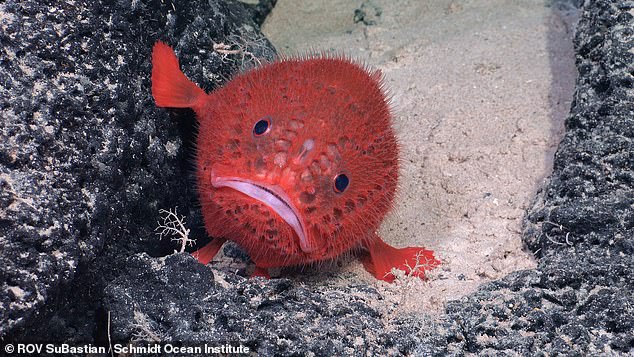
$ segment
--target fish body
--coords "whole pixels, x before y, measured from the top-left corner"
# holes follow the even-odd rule
[[[238,75],[221,88],[207,94],[182,73],[173,50],[159,40],[153,48],[152,92],[158,107],[188,107],[195,111],[199,125],[197,141],[197,180],[201,206],[208,234],[214,238],[209,244],[194,253],[203,264],[210,262],[226,240],[232,240],[244,249],[256,265],[256,273],[265,275],[268,268],[300,265],[332,259],[361,247],[370,253],[363,258],[364,266],[379,279],[390,281],[394,279],[390,269],[397,268],[418,276],[439,264],[431,251],[419,247],[395,248],[388,245],[375,232],[393,204],[398,178],[398,145],[391,124],[391,112],[382,87],[380,72],[371,72],[343,57],[321,56],[282,59]],[[407,271],[417,263],[423,266],[413,271]]]

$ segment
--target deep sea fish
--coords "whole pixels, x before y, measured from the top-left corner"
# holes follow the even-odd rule
[[[256,265],[255,275],[268,276],[268,268],[301,265],[333,259],[348,252],[365,251],[362,260],[364,267],[378,279],[393,281],[392,267],[423,278],[426,271],[440,264],[431,251],[420,247],[395,248],[384,242],[375,231],[393,204],[399,171],[398,146],[391,124],[390,108],[382,87],[380,71],[372,72],[340,56],[306,56],[302,58],[284,58],[238,75],[222,87],[208,94],[181,73],[177,57],[169,46],[159,40],[154,47],[152,57],[152,93],[158,107],[193,108],[200,126],[197,141],[197,182],[206,229],[213,241],[193,254],[203,265],[211,261],[226,240],[234,241],[245,250]]]

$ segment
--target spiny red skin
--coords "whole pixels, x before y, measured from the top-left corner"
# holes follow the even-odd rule
[[[209,96],[196,112],[200,119],[200,130],[198,140],[198,181],[206,227],[210,235],[235,241],[245,249],[257,266],[266,268],[302,264],[336,257],[356,246],[377,228],[392,204],[398,177],[398,147],[390,122],[390,112],[376,75],[370,75],[363,69],[342,58],[312,58],[304,60],[291,59],[273,63],[239,76]],[[209,177],[212,168],[217,176],[236,176],[282,187],[304,217],[308,232],[320,248],[310,253],[302,253],[292,228],[266,206],[234,190],[211,187]],[[263,117],[270,117],[271,127],[267,134],[255,137],[252,132],[255,123]],[[350,186],[342,193],[334,192],[334,177],[344,172],[350,180]],[[300,154],[304,141],[314,139],[314,149],[302,160],[295,160]]]
[[[170,80],[159,80],[167,71],[153,70],[153,93],[159,106],[193,107],[200,123],[197,145],[197,174],[200,197],[206,228],[210,235],[234,241],[246,250],[259,269],[303,264],[335,258],[356,247],[364,247],[372,253],[363,263],[377,278],[390,281],[394,276],[386,277],[392,267],[406,270],[405,262],[414,265],[416,252],[422,252],[429,261],[428,269],[439,264],[430,251],[419,248],[393,248],[382,241],[375,232],[393,203],[398,177],[398,146],[391,124],[390,109],[382,89],[379,72],[370,72],[342,57],[312,57],[304,59],[284,59],[241,74],[213,93],[206,95],[192,83],[183,82],[184,75],[167,72]],[[307,253],[300,248],[297,235],[285,221],[264,204],[240,192],[226,187],[216,188],[210,183],[213,176],[236,177],[282,188],[303,217],[309,239],[317,248]],[[171,51],[168,46],[158,42],[153,52],[153,63],[169,62],[171,67],[175,58],[162,59],[160,52]],[[344,192],[338,193],[334,188],[334,178],[341,173],[346,174],[351,182]],[[272,124],[264,135],[253,135],[254,126],[261,118],[268,118]],[[224,241],[206,247],[210,261]],[[311,139],[314,144],[313,150],[302,153],[302,146]],[[178,92],[174,97],[169,96],[170,90]],[[425,276],[423,269],[414,275]]]

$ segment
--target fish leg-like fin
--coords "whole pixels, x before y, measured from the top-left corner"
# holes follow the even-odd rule
[[[425,277],[425,271],[430,270],[439,265],[440,261],[435,258],[432,251],[419,247],[395,248],[384,242],[377,234],[373,234],[370,238],[365,241],[365,246],[368,250],[369,254],[361,258],[363,264],[366,270],[372,274],[378,279],[393,283],[395,277],[392,273],[393,268],[405,271],[406,274],[424,279]]]
[[[250,277],[252,278],[257,277],[262,277],[268,279],[270,279],[271,278],[269,273],[268,270],[268,269],[256,266],[254,271],[251,275]]]
[[[192,108],[198,105],[200,99],[204,97],[206,93],[194,83],[188,79],[180,69],[178,60],[172,48],[163,42],[157,41],[153,48],[152,57],[152,94],[158,107],[187,108]]]
[[[219,251],[222,246],[226,241],[226,239],[218,238],[214,238],[208,244],[192,253],[192,256],[198,260],[201,263],[205,265],[209,263],[216,255]]]

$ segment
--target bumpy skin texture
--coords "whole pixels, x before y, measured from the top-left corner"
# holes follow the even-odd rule
[[[398,178],[398,147],[391,123],[391,115],[381,84],[379,72],[372,72],[341,57],[315,57],[280,60],[239,75],[219,90],[207,95],[180,72],[178,61],[170,48],[159,41],[153,52],[153,94],[159,107],[193,107],[200,124],[197,146],[197,173],[201,204],[208,233],[216,239],[196,254],[202,263],[209,262],[228,238],[244,248],[256,264],[257,274],[266,275],[265,268],[303,264],[334,258],[357,247],[366,248],[371,253],[363,265],[379,279],[392,280],[391,269],[415,266],[417,257],[430,268],[438,264],[431,251],[415,247],[399,249],[386,245],[375,232],[392,205]],[[342,191],[334,184],[338,175],[346,175],[350,184]],[[263,120],[269,125],[259,133],[255,127]],[[422,269],[413,274],[423,277]],[[246,192],[255,192],[256,198]]]
[[[360,68],[343,59],[314,58],[305,60],[284,60],[240,76],[218,91],[210,95],[201,110],[198,149],[199,186],[206,226],[210,235],[232,239],[245,249],[258,266],[267,267],[298,264],[335,257],[355,246],[372,231],[376,229],[390,207],[395,192],[398,169],[398,149],[390,121],[389,110],[377,81]],[[301,250],[290,226],[266,206],[234,190],[211,187],[209,175],[212,170],[216,176],[243,178],[281,187],[303,216],[308,233],[308,238],[317,248],[307,254]],[[254,124],[266,116],[272,122],[269,131],[260,137],[253,134]],[[345,173],[351,182],[343,193],[335,192],[334,179],[338,173]],[[304,150],[303,146],[309,139],[314,143],[313,150]]]

